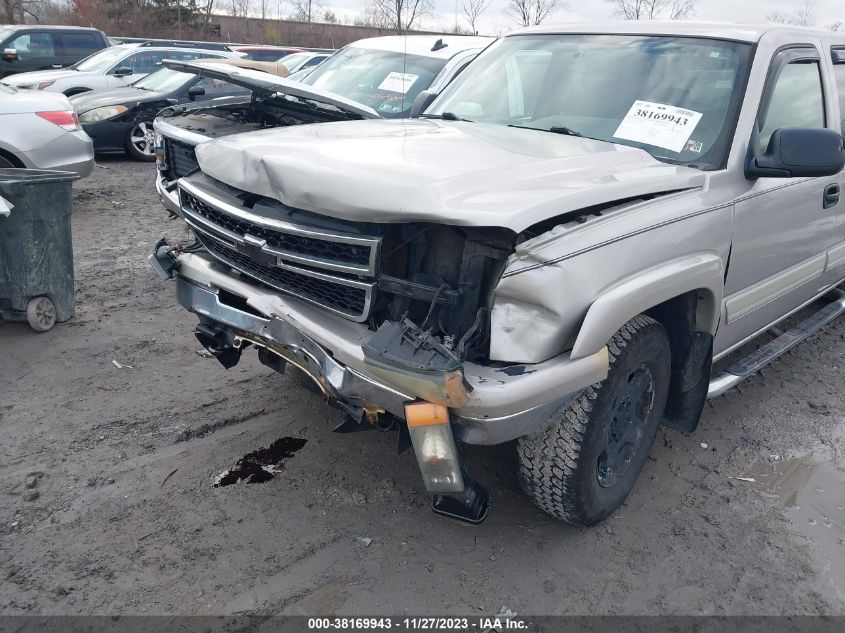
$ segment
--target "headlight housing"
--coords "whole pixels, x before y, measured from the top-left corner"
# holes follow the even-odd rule
[[[35,89],[42,90],[54,84],[56,80],[51,80],[29,84],[20,85],[19,88],[31,89]]]
[[[92,123],[111,119],[125,112],[129,109],[122,105],[116,105],[114,106],[106,106],[97,108],[84,112],[79,115],[80,122],[85,123]]]

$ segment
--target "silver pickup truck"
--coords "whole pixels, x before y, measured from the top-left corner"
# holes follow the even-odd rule
[[[490,495],[466,471],[456,443],[495,444],[516,440],[521,485],[538,507],[570,523],[591,526],[621,505],[640,473],[660,423],[692,433],[707,398],[723,393],[845,311],[845,202],[841,201],[845,104],[845,35],[772,25],[617,22],[533,28],[506,36],[488,48],[439,94],[420,93],[411,121],[366,120],[297,126],[229,136],[197,147],[200,171],[177,182],[181,213],[198,240],[186,246],[160,241],[149,260],[164,278],[175,277],[178,300],[200,318],[196,336],[228,368],[251,345],[265,364],[279,371],[294,366],[349,417],[345,426],[394,425],[413,447],[435,512],[472,522],[484,520]],[[804,319],[745,358],[725,359],[726,370],[715,373],[713,364],[804,308]]]

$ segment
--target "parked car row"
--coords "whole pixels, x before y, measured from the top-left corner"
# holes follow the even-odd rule
[[[219,79],[169,70],[161,64],[166,59],[183,61],[226,60],[257,72],[286,77],[291,71],[278,60],[291,55],[299,55],[289,66],[306,72],[328,56],[328,52],[305,51],[299,48],[160,40],[147,40],[111,43],[99,30],[73,27],[34,26],[0,27],[0,39],[3,43],[0,85],[0,121],[11,124],[13,116],[19,125],[0,136],[0,165],[70,169],[85,177],[92,172],[95,152],[124,152],[138,160],[154,160],[153,121],[157,112],[167,106],[232,96],[248,99],[249,89]],[[49,148],[38,143],[52,142],[57,134],[64,138]],[[60,122],[59,126],[44,128],[44,121]]]
[[[222,64],[169,61],[164,62],[171,70],[198,74],[242,86],[252,92],[240,98],[163,109],[157,119],[159,170],[157,186],[163,205],[176,214],[180,209],[176,188],[177,179],[197,169],[195,146],[208,140],[242,132],[309,123],[370,118],[406,118],[416,96],[426,89],[440,91],[493,39],[484,37],[447,37],[415,35],[406,37],[390,36],[360,40],[344,47],[298,81],[266,76]]]
[[[348,416],[338,430],[398,429],[400,447],[413,448],[434,512],[478,524],[488,515],[489,494],[470,476],[456,442],[487,445],[514,442],[518,482],[537,507],[577,526],[596,524],[624,503],[646,461],[660,425],[694,432],[707,399],[724,393],[845,312],[845,231],[843,122],[845,110],[845,35],[779,25],[614,22],[531,28],[493,42],[468,38],[380,38],[345,47],[300,80],[266,79],[213,62],[165,61],[172,71],[191,72],[250,87],[250,99],[163,109],[156,121],[161,201],[191,227],[193,243],[157,242],[148,260],[163,279],[174,279],[178,303],[198,316],[195,337],[228,369],[253,347],[262,363],[280,373],[290,369]],[[729,355],[768,331],[771,337],[745,358],[728,361]],[[812,305],[786,332],[771,328]]]

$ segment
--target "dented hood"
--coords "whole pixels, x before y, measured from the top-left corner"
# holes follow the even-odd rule
[[[358,121],[299,126],[229,136],[198,146],[197,153],[202,172],[232,186],[272,198],[289,206],[349,220],[384,222],[427,221],[457,225],[505,227],[519,232],[536,223],[572,211],[628,198],[703,186],[706,175],[692,168],[661,163],[642,150],[600,141],[482,123],[414,119],[410,121]]]

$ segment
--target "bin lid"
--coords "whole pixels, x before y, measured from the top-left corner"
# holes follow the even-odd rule
[[[75,172],[54,170],[16,168],[0,168],[0,185],[18,183],[30,183],[35,184],[40,183],[70,181],[78,179],[79,175]]]

